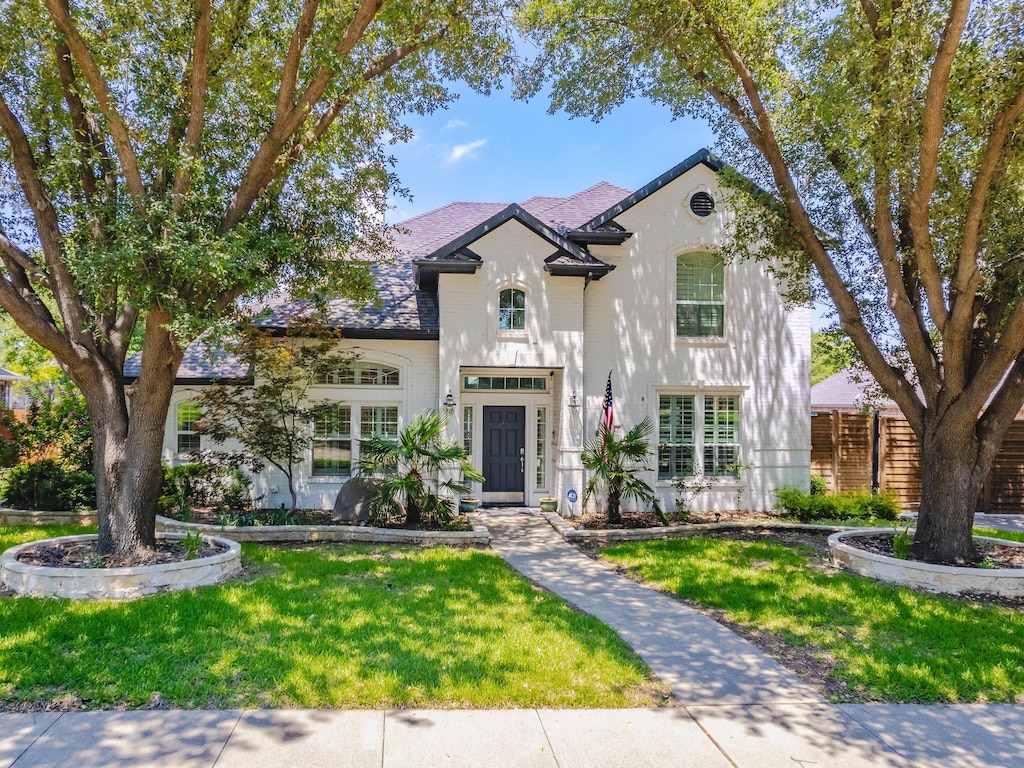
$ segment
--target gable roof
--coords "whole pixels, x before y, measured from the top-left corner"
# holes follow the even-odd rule
[[[586,231],[596,230],[609,223],[616,217],[702,163],[716,173],[720,172],[726,165],[707,149],[703,148],[686,159],[671,169],[653,180],[630,195],[612,205],[595,217],[580,225],[580,229]]]
[[[848,368],[838,372],[810,387],[810,404],[812,410],[829,410],[852,411],[879,410],[883,412],[898,411],[898,406],[884,394],[869,372]]]

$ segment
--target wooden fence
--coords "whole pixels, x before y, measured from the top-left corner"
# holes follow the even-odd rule
[[[816,412],[811,421],[811,472],[823,476],[829,489],[834,492],[872,488],[876,485],[881,490],[893,493],[905,508],[916,508],[921,499],[921,477],[918,440],[903,417],[879,416],[876,427],[874,416],[836,412]],[[978,509],[989,512],[1024,512],[1024,420],[1018,420],[1011,426],[979,500]]]

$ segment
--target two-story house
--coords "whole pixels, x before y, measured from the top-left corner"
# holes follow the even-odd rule
[[[372,432],[393,435],[418,412],[434,408],[450,415],[450,430],[462,440],[487,479],[479,491],[484,503],[535,505],[545,495],[560,498],[562,513],[580,512],[581,503],[568,504],[571,489],[581,497],[585,478],[579,455],[601,422],[606,384],[611,373],[616,428],[628,428],[648,416],[655,425],[654,454],[647,477],[672,509],[671,478],[700,472],[720,478],[697,502],[706,509],[767,509],[779,485],[807,485],[809,472],[809,309],[786,306],[774,277],[758,262],[728,262],[719,255],[729,216],[719,182],[720,162],[702,150],[635,192],[602,183],[565,198],[535,197],[518,204],[454,203],[401,223],[395,238],[401,257],[377,270],[381,304],[360,309],[340,300],[331,304],[325,319],[342,333],[341,347],[359,355],[352,367],[322,377],[311,397],[333,405],[316,423],[308,457],[297,478],[301,507],[329,508],[358,460],[360,436]],[[165,460],[175,463],[202,443],[192,427],[199,413],[189,398],[213,377],[246,378],[229,359],[214,366],[192,352],[182,366],[166,429]],[[288,497],[283,479],[268,470],[254,481],[267,506],[276,506]],[[284,302],[259,322],[268,327],[284,328],[297,308]]]

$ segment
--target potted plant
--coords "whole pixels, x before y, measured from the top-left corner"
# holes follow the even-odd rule
[[[542,512],[549,513],[555,513],[558,509],[558,499],[554,497],[544,497],[540,499],[540,508]]]
[[[460,514],[468,514],[476,511],[480,504],[480,499],[475,497],[463,497],[460,501],[459,508]]]

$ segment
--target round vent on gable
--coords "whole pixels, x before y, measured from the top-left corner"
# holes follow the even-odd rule
[[[713,213],[715,205],[714,198],[708,193],[704,191],[697,191],[691,197],[689,202],[690,210],[697,216],[703,218],[710,216]]]

